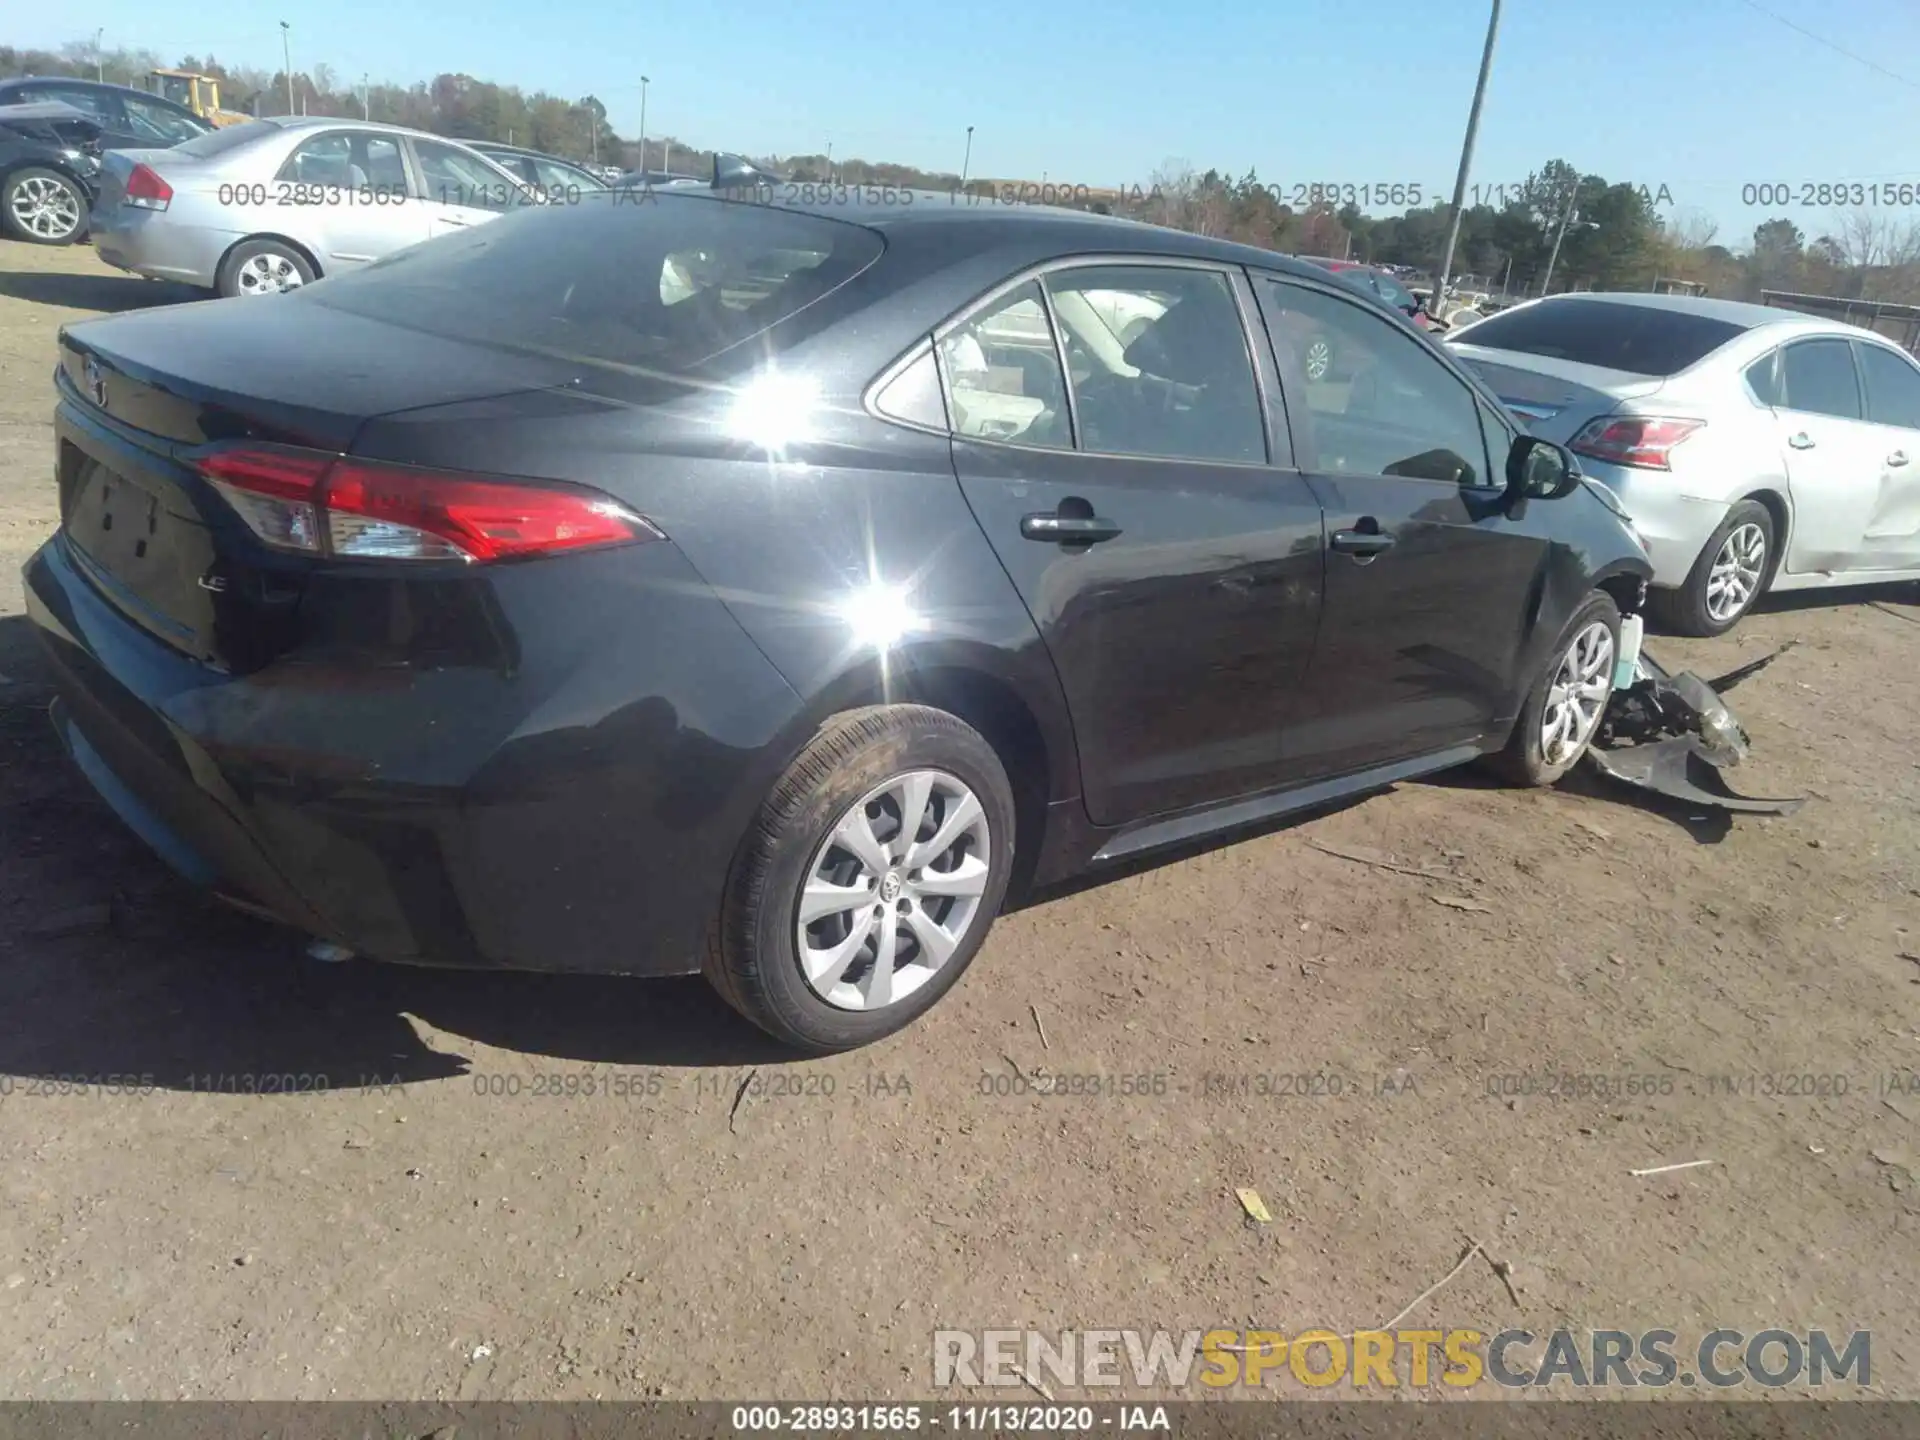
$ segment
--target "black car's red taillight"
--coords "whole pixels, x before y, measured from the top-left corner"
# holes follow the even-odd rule
[[[173,196],[173,189],[159,174],[142,162],[135,165],[128,177],[124,188],[123,203],[132,207],[163,211],[167,209]]]
[[[448,561],[482,563],[665,538],[656,527],[609,496],[587,487],[421,469],[286,447],[249,446],[218,450],[201,457],[196,466],[261,541],[275,548],[322,557],[384,561]]]

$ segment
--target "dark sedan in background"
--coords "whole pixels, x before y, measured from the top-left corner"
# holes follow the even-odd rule
[[[0,225],[11,239],[54,245],[74,243],[86,233],[91,203],[98,197],[101,171],[102,132],[95,122],[59,101],[0,105]]]
[[[131,87],[73,78],[29,76],[0,81],[0,105],[57,102],[77,110],[99,125],[103,149],[167,148],[211,131],[214,127],[182,105]]]
[[[464,141],[465,145],[499,164],[552,202],[565,203],[578,199],[580,195],[608,189],[608,182],[592,170],[579,164],[537,151],[491,141]]]
[[[1068,211],[894,203],[799,207],[668,188],[640,207],[608,195],[528,209],[260,305],[207,303],[73,324],[60,341],[56,433],[62,527],[26,567],[27,606],[57,673],[56,722],[77,764],[129,825],[187,875],[341,949],[392,961],[639,974],[703,971],[742,1013],[797,1047],[830,1051],[887,1035],[936,1002],[974,958],[1005,894],[1485,756],[1522,784],[1554,782],[1593,738],[1650,567],[1616,509],[1427,338],[1316,268],[1231,243]],[[1365,363],[1340,382],[1307,375],[1297,339],[1330,332]]]

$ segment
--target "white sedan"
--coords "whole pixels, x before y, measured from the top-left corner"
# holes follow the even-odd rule
[[[169,149],[108,151],[90,223],[97,253],[110,265],[151,278],[177,281],[236,297],[280,293],[330,274],[350,270],[427,239],[493,220],[503,213],[541,200],[517,176],[460,143],[394,126],[321,117],[277,117],[217,130]]]
[[[1620,497],[1655,565],[1653,606],[1669,627],[1690,635],[1727,632],[1765,592],[1920,579],[1920,364],[1882,336],[1856,327],[1759,305],[1670,295],[1581,292],[1529,302],[1476,322],[1446,342],[1535,433],[1568,445],[1588,473]]]

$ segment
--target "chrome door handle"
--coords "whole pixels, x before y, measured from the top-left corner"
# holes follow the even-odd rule
[[[1803,450],[1815,448],[1815,441],[1803,431],[1796,434],[1789,438],[1788,443],[1792,448]]]
[[[1886,464],[1890,467],[1901,467],[1909,464],[1909,458],[1905,451],[1896,451],[1887,457]]]
[[[1056,513],[1037,513],[1023,516],[1019,526],[1021,535],[1027,539],[1066,545],[1090,545],[1115,538],[1123,533],[1121,527],[1111,521],[1092,516],[1063,516]]]

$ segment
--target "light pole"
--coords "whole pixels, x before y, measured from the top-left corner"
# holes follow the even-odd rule
[[[641,78],[641,102],[640,125],[640,170],[645,173],[647,165],[647,123],[646,118],[647,92],[650,81],[644,74]]]
[[[826,146],[825,159],[827,172],[826,179],[829,184],[833,182],[832,144],[830,140]]]
[[[370,122],[370,77],[369,73],[363,73],[362,91],[363,95],[363,119]]]
[[[98,82],[104,83],[104,66],[102,44],[104,32],[104,27],[100,27],[96,31],[94,46],[96,61],[96,78]]]
[[[960,188],[963,193],[966,188],[970,166],[971,146],[975,127],[969,124],[966,128],[966,140],[963,164],[960,180]]]
[[[1570,225],[1577,222],[1583,229],[1599,229],[1598,222],[1579,221],[1576,204],[1579,183],[1577,177],[1569,197],[1567,207],[1557,232],[1541,291],[1543,297],[1549,293],[1551,281],[1565,235]]]
[[[283,20],[279,23],[283,33],[283,64],[285,68],[288,115],[293,115],[295,110],[293,74],[290,57],[290,24]]]
[[[1437,320],[1445,301],[1445,293],[1458,240],[1482,105],[1495,47],[1500,15],[1500,0],[1492,0],[1491,13],[1480,69],[1472,101],[1453,197],[1451,218],[1440,267],[1430,302],[1430,312]]]

